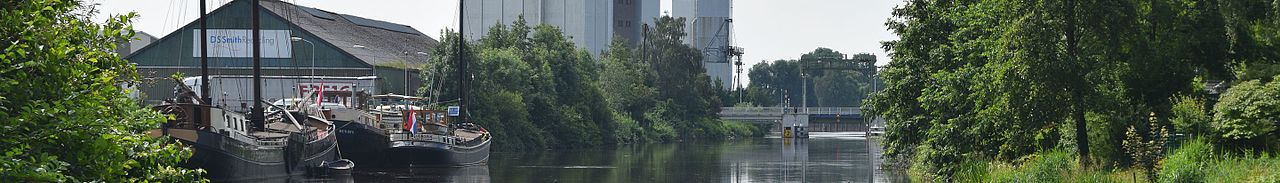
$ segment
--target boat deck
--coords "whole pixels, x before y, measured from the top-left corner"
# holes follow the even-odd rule
[[[284,131],[294,133],[298,133],[301,131],[296,127],[293,125],[295,124],[280,122],[274,122],[266,125],[267,129]]]
[[[467,141],[475,139],[483,136],[484,132],[480,132],[469,130],[461,129],[459,129],[454,131],[454,135],[464,141]]]
[[[267,139],[288,137],[290,135],[286,133],[265,132],[259,131],[257,132],[251,132],[250,135],[259,138]]]

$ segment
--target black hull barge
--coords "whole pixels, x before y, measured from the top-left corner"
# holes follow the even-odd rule
[[[367,110],[335,110],[335,124],[339,129],[338,137],[340,145],[343,149],[343,157],[358,163],[363,167],[391,168],[412,167],[456,167],[483,164],[487,162],[489,156],[491,135],[482,128],[474,124],[467,123],[450,125],[443,111],[429,110],[409,104],[422,99],[417,97],[394,95],[378,95],[373,98],[386,102],[394,100],[395,105],[386,105],[371,107]]]

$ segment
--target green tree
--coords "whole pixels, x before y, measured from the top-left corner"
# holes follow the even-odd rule
[[[1204,66],[1227,62],[1221,26],[1215,29],[1215,10],[1195,3],[1160,1],[1082,1],[1066,0],[1044,1],[943,1],[915,0],[893,11],[896,18],[887,24],[901,39],[884,43],[893,60],[882,73],[886,89],[875,94],[865,108],[886,117],[889,129],[886,133],[886,153],[893,157],[925,161],[931,172],[946,176],[951,173],[950,166],[966,158],[990,158],[1008,160],[1060,145],[1074,149],[1086,160],[1097,157],[1089,155],[1090,149],[1109,149],[1101,158],[1125,160],[1118,144],[1127,126],[1146,123],[1145,114],[1156,113],[1155,121],[1165,125],[1172,105],[1168,98],[1189,90],[1192,79],[1200,71],[1214,71]],[[917,148],[926,148],[928,152],[915,152]],[[1143,126],[1138,132],[1143,133],[1150,129]],[[1059,144],[1056,139],[1068,140]]]
[[[1256,80],[1251,80],[1235,85],[1222,94],[1220,101],[1214,107],[1214,122],[1212,126],[1222,138],[1252,144],[1265,145],[1277,129],[1277,124],[1280,120],[1280,96],[1280,81],[1274,81],[1264,84]]]
[[[758,63],[752,67],[748,73],[752,83],[745,89],[749,93],[744,96],[761,106],[776,106],[781,103],[784,97],[791,100],[791,106],[802,106],[804,87],[808,85],[808,105],[812,106],[833,107],[843,107],[860,106],[862,101],[871,90],[875,80],[871,78],[875,73],[875,56],[865,53],[856,54],[849,58],[842,53],[826,48],[820,47],[811,52],[803,54],[798,60],[782,60]],[[809,76],[807,82],[803,82],[802,69],[808,69],[803,72]],[[808,64],[810,68],[801,68]]]
[[[942,63],[951,63],[955,60],[943,54],[948,38],[957,28],[957,24],[946,19],[946,10],[955,8],[959,5],[948,1],[913,0],[900,7],[894,9],[892,14],[897,20],[886,22],[886,26],[901,38],[882,43],[892,59],[880,76],[885,80],[885,89],[873,95],[865,106],[863,111],[871,111],[887,119],[884,143],[884,155],[891,161],[908,161],[914,159],[918,147],[927,139],[925,134],[929,129],[930,119],[921,106],[921,92],[928,80],[931,71],[953,69]],[[752,74],[752,81],[756,79]]]
[[[603,54],[601,61],[603,65],[599,80],[600,88],[603,92],[604,98],[610,109],[619,112],[621,119],[614,119],[621,126],[627,126],[631,124],[620,124],[625,122],[630,123],[638,123],[644,121],[645,114],[655,103],[654,99],[658,94],[657,89],[648,84],[653,71],[649,68],[647,64],[636,58],[636,51],[628,47],[622,37],[615,37],[608,51]],[[637,139],[635,132],[624,132],[626,137],[615,137],[619,139]],[[638,130],[639,124],[629,128],[620,127],[616,130]]]
[[[686,35],[684,31],[685,19],[665,16],[656,19],[655,25],[648,30],[641,55],[653,70],[652,75],[654,86],[658,91],[657,101],[671,101],[670,111],[677,115],[674,119],[682,119],[674,124],[681,137],[693,137],[700,134],[690,130],[698,130],[698,123],[701,119],[714,117],[719,110],[720,101],[712,84],[701,65],[702,58],[701,51],[684,44],[682,40]]]
[[[827,48],[819,48],[801,56],[800,63],[812,63],[829,62],[834,65],[839,63],[839,67],[807,68],[810,76],[810,106],[831,107],[844,107],[859,106],[865,95],[871,91],[874,80],[870,77],[875,74],[875,56],[865,53],[856,54],[846,59],[844,54]]]
[[[123,86],[135,84],[138,78],[135,68],[113,52],[118,44],[133,36],[130,20],[137,14],[113,15],[104,23],[92,22],[91,18],[97,11],[80,1],[31,0],[0,2],[0,35],[5,40],[0,42],[3,52],[0,56],[0,121],[0,160],[0,179],[16,182],[187,182],[199,179],[199,171],[176,167],[192,153],[178,144],[166,143],[163,139],[145,136],[147,131],[158,126],[165,119],[159,113],[143,107],[136,101],[127,97]]]
[[[789,99],[794,102],[789,106],[799,106],[800,102],[802,89],[799,64],[795,61],[781,60],[770,62],[762,62],[755,65],[749,70],[748,75],[750,79],[750,83],[748,87],[749,96],[760,106],[781,106],[784,100]]]

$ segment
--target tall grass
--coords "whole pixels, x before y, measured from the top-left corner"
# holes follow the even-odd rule
[[[1070,152],[1059,150],[1031,155],[1020,159],[1021,162],[969,161],[962,163],[957,172],[953,177],[954,182],[1085,182],[1094,183],[1099,182],[1103,183],[1112,182],[1148,182],[1139,170],[1109,171],[1083,167],[1077,163],[1078,159]]]
[[[1280,183],[1280,158],[1273,156],[1264,154],[1260,156],[1256,156],[1247,154],[1242,157],[1232,157],[1224,158],[1214,162],[1214,164],[1208,167],[1213,167],[1207,174],[1206,179],[1210,182],[1248,182],[1271,183]]]
[[[1159,181],[1164,182],[1178,183],[1185,182],[1251,182],[1280,183],[1280,158],[1268,153],[1256,153],[1252,152],[1236,153],[1230,153],[1222,151],[1215,151],[1215,147],[1205,139],[1195,139],[1184,144],[1170,155],[1162,164]]]
[[[1169,155],[1161,164],[1161,168],[1158,174],[1158,179],[1162,182],[1205,182],[1206,175],[1210,164],[1209,160],[1213,159],[1213,147],[1203,139],[1195,139],[1185,143],[1178,149]]]

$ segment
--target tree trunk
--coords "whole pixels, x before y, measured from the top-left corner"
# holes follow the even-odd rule
[[[1083,66],[1076,58],[1078,53],[1077,49],[1078,35],[1076,35],[1076,15],[1075,17],[1076,6],[1074,0],[1066,0],[1065,7],[1066,12],[1065,30],[1067,58],[1067,63],[1074,66],[1072,75],[1074,79],[1068,87],[1071,93],[1071,104],[1073,109],[1072,114],[1075,122],[1076,142],[1078,148],[1079,158],[1082,165],[1089,165],[1089,145],[1085,115],[1084,91],[1085,87],[1084,74],[1085,74]]]
[[[1077,147],[1078,147],[1079,157],[1082,165],[1089,165],[1089,144],[1085,114],[1086,109],[1085,108],[1083,98],[1083,94],[1079,88],[1073,88],[1072,97],[1073,112],[1072,113],[1075,123],[1075,131]]]

